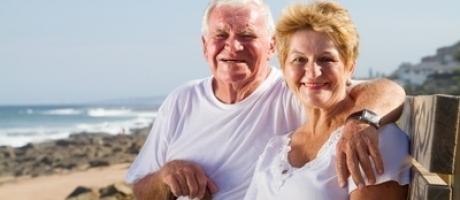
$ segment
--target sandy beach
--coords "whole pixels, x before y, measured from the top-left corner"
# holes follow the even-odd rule
[[[78,186],[95,187],[97,188],[104,187],[110,184],[123,181],[123,179],[129,166],[128,162],[123,164],[117,164],[106,167],[92,168],[85,171],[77,171],[66,174],[59,174],[55,175],[41,176],[34,178],[28,178],[14,179],[0,185],[0,199],[5,200],[63,200]]]

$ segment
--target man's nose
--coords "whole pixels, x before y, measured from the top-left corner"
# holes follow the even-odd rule
[[[243,46],[241,42],[237,38],[233,37],[229,37],[226,42],[226,48],[232,52],[237,52],[243,50]]]

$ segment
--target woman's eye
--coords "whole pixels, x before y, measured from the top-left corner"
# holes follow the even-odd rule
[[[292,60],[291,62],[295,64],[300,64],[305,62],[307,60],[305,58],[301,57],[297,57],[293,59]]]
[[[323,58],[319,58],[318,61],[323,62],[335,62],[337,61],[333,58],[327,57],[321,57]]]

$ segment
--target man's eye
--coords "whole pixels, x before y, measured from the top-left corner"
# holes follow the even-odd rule
[[[256,36],[251,34],[245,34],[241,36],[244,38],[249,38],[247,39],[251,38],[252,40],[252,38],[256,38]]]
[[[240,33],[239,36],[241,39],[246,40],[251,40],[256,38],[258,37],[254,34],[250,33]]]
[[[216,33],[215,38],[220,39],[226,38],[227,36],[228,35],[221,33],[223,34],[217,34]]]

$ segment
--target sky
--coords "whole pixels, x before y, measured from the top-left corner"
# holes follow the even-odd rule
[[[209,76],[209,68],[203,57],[200,37],[201,17],[207,4],[205,0],[183,1],[133,0],[0,0],[0,105],[80,103],[112,99],[166,95],[176,87],[190,80]],[[360,55],[355,75],[359,77],[368,76],[370,69],[375,73],[379,72],[389,74],[403,62],[417,63],[424,56],[435,54],[437,48],[454,44],[460,40],[460,0],[399,0],[374,1],[339,0],[350,12],[360,34]],[[284,7],[296,1],[288,0],[268,0],[276,20]]]

